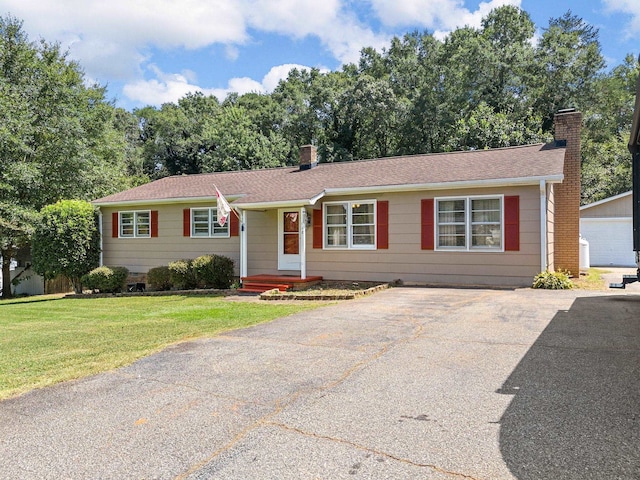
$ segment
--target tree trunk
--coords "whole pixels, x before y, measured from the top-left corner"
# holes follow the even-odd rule
[[[2,286],[2,294],[1,299],[7,299],[12,298],[11,280],[10,269],[11,259],[14,253],[13,249],[0,249],[0,254],[2,257],[2,277],[3,281]]]
[[[73,276],[69,278],[71,279],[70,280],[75,293],[78,294],[82,294],[82,288],[81,277]]]

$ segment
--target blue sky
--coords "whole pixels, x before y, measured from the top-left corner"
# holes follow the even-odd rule
[[[380,50],[387,45],[392,36],[415,30],[426,30],[442,37],[457,27],[466,25],[479,26],[481,18],[493,8],[507,4],[519,6],[530,14],[540,33],[551,17],[560,17],[568,10],[600,29],[600,39],[609,68],[621,63],[627,53],[640,54],[640,0],[257,0],[0,0],[0,15],[11,14],[23,20],[25,29],[33,41],[41,37],[49,41],[58,41],[83,67],[88,78],[108,87],[108,95],[119,106],[129,109],[175,101],[191,90],[215,95],[221,100],[230,92],[270,92],[293,66],[336,70],[344,63],[357,61],[361,47],[372,46]]]

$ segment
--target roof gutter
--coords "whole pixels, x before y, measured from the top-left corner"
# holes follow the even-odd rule
[[[188,197],[172,198],[158,199],[136,200],[131,200],[112,202],[102,202],[94,201],[90,203],[97,207],[113,207],[128,206],[147,205],[170,204],[178,204],[200,202],[208,202],[215,201],[215,193],[213,196],[199,197]],[[242,198],[242,195],[237,195],[233,196],[224,196],[230,203],[235,201],[231,199],[235,199]]]
[[[362,187],[340,188],[328,188],[324,190],[325,196],[331,196],[349,194],[362,194],[386,192],[407,192],[427,190],[439,190],[465,188],[483,188],[513,186],[534,185],[538,186],[542,180],[548,183],[561,183],[564,178],[564,174],[551,175],[553,176],[498,179],[479,180],[452,182],[415,184],[407,185],[389,185]]]

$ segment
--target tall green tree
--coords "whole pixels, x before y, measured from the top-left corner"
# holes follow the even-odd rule
[[[113,124],[114,108],[105,99],[105,90],[98,86],[86,86],[83,72],[77,63],[70,61],[58,45],[44,41],[30,42],[19,20],[9,16],[0,18],[0,107],[3,117],[0,127],[0,253],[2,259],[3,278],[7,283],[11,258],[19,247],[27,243],[33,228],[33,219],[41,208],[62,198],[94,198],[119,190],[127,185],[125,165],[123,159],[123,141]],[[3,298],[11,296],[10,288],[3,288]]]
[[[283,138],[277,133],[271,131],[267,137],[255,129],[249,116],[244,108],[237,106],[229,105],[219,111],[217,115],[211,118],[205,127],[204,136],[210,140],[210,147],[202,160],[202,172],[209,172],[266,168],[284,166],[289,148]]]
[[[535,107],[543,116],[543,128],[551,131],[554,113],[561,109],[574,107],[583,110],[594,100],[596,83],[605,65],[600,46],[598,29],[569,11],[561,17],[551,19],[538,44],[535,55],[536,61],[535,84],[534,89]]]
[[[635,99],[636,80],[640,74],[640,67],[633,56],[628,55],[623,64],[617,66],[610,72],[598,79],[595,86],[594,101],[584,110],[584,127],[582,133],[582,204],[588,204],[632,189],[632,159],[627,146],[629,139]]]
[[[203,158],[210,152],[213,147],[211,139],[206,137],[206,126],[210,119],[215,116],[221,107],[215,96],[205,96],[201,93],[188,94],[176,103],[167,103],[162,105],[160,109],[153,107],[146,107],[134,112],[139,119],[143,144],[144,170],[150,178],[155,179],[169,175],[192,174],[202,172]]]
[[[65,275],[70,279],[76,293],[82,293],[81,277],[98,266],[100,254],[100,237],[98,225],[98,216],[94,207],[88,201],[72,200],[63,200],[43,208],[40,213],[40,219],[37,223],[32,240],[33,269],[46,279],[52,279],[59,275]]]

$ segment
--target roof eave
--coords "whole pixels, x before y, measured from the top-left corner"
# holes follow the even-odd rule
[[[213,200],[215,202],[216,197],[215,194],[211,196],[201,197],[181,197],[157,199],[149,199],[129,200],[110,202],[93,201],[92,204],[97,207],[113,207],[158,204],[168,205],[166,204],[179,204],[199,202],[209,202]],[[236,199],[241,198],[241,195],[237,195],[233,196],[224,196],[231,203]]]
[[[613,201],[632,195],[633,191],[629,191],[617,195],[600,200],[580,207],[580,210],[583,210],[598,206]]]
[[[348,195],[389,192],[407,192],[429,190],[460,189],[461,188],[484,188],[514,186],[535,185],[539,185],[541,180],[551,183],[561,183],[564,178],[564,174],[558,174],[554,175],[516,178],[493,179],[449,182],[412,184],[372,186],[366,187],[332,188],[324,189],[325,196]]]

